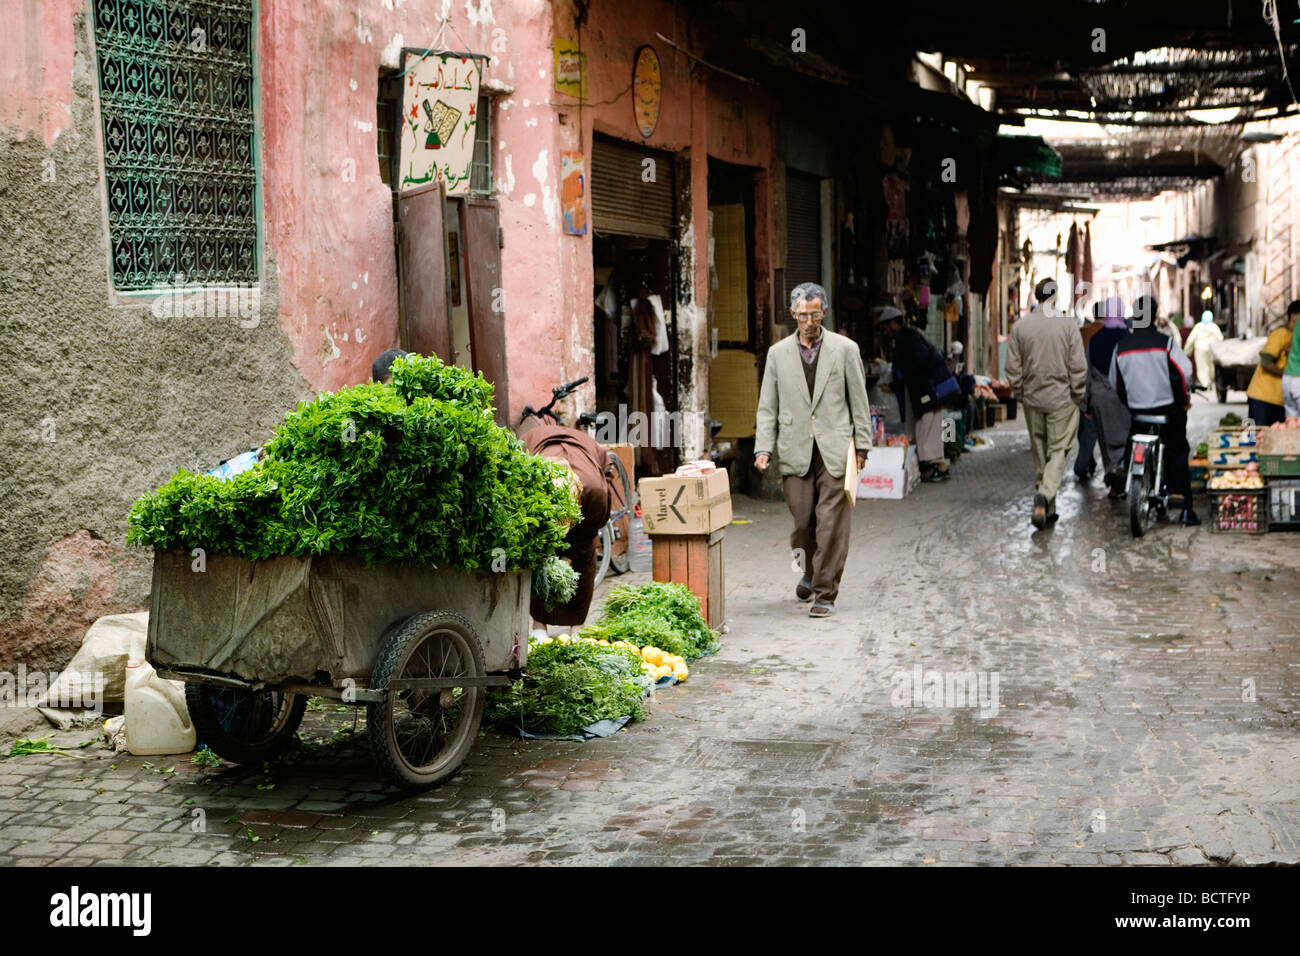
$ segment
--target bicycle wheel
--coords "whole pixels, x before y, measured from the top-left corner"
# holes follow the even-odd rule
[[[1135,474],[1130,470],[1128,485],[1128,493],[1130,516],[1130,527],[1133,537],[1141,537],[1145,534],[1150,507],[1149,486],[1152,475],[1151,471],[1144,469],[1143,474]]]
[[[593,583],[593,589],[599,585],[608,572],[611,566],[613,539],[611,526],[607,523],[600,530],[597,540],[597,568]]]
[[[630,566],[630,542],[631,511],[633,504],[633,492],[630,480],[619,457],[614,452],[607,452],[608,467],[607,474],[611,490],[611,513],[607,527],[611,528],[610,566],[616,574],[626,573]]]

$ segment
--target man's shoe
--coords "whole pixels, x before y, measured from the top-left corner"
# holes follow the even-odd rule
[[[809,616],[815,618],[823,618],[831,616],[834,612],[834,604],[818,601],[810,609]]]
[[[1047,523],[1047,500],[1045,496],[1040,493],[1034,496],[1031,521],[1036,528],[1041,529],[1045,527]]]
[[[810,580],[806,577],[803,577],[796,587],[795,592],[797,600],[801,602],[807,602],[811,600],[813,596],[813,591]]]
[[[1183,511],[1181,515],[1181,523],[1185,526],[1199,526],[1202,522],[1194,510],[1188,508]]]
[[[1053,512],[1047,516],[1046,520],[1048,524],[1056,523],[1059,519],[1059,513]]]

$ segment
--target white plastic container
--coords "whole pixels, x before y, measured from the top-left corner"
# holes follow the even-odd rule
[[[126,666],[124,714],[125,712],[127,749],[134,755],[163,755],[188,753],[195,748],[196,734],[185,703],[183,682],[166,680],[160,677],[147,661],[133,661]]]

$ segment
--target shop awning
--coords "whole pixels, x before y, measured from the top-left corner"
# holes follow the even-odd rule
[[[1040,136],[1020,135],[998,135],[996,148],[999,165],[1003,172],[1031,173],[1050,178],[1059,179],[1063,175],[1062,156]]]
[[[1147,245],[1146,250],[1156,252],[1166,252],[1175,255],[1178,267],[1182,268],[1189,261],[1202,261],[1213,257],[1219,249],[1219,244],[1215,236],[1190,235],[1180,239]]]

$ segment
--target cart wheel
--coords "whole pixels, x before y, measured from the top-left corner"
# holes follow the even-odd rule
[[[385,777],[402,787],[432,787],[452,777],[466,758],[478,732],[485,705],[486,689],[479,686],[443,688],[434,690],[398,689],[389,692],[382,703],[367,704],[367,731],[373,756]],[[384,643],[371,679],[370,689],[384,690],[392,680],[487,676],[481,644],[470,624],[461,615],[437,610],[413,616],[396,628]]]
[[[250,764],[273,758],[292,746],[295,734],[303,718],[307,703],[307,696],[266,690],[254,691],[197,683],[187,683],[185,690],[187,707],[199,741],[220,756],[235,763]]]

